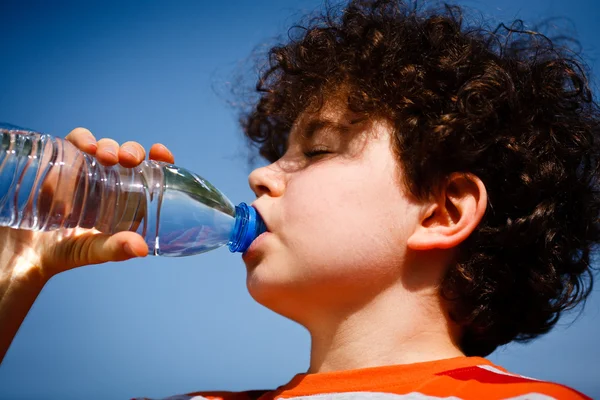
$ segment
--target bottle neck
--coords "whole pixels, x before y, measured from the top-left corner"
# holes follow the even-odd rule
[[[252,242],[261,234],[267,230],[263,220],[254,208],[244,203],[241,203],[235,207],[235,225],[230,237],[228,245],[230,251],[242,253],[246,251]]]

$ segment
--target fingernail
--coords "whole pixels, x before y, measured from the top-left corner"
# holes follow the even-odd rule
[[[117,157],[117,155],[116,151],[112,148],[111,147],[108,147],[104,148],[104,151],[109,154],[113,156]]]
[[[94,140],[90,140],[86,143],[88,147],[89,148],[93,148],[94,151],[97,150],[97,144]]]
[[[165,146],[161,144],[160,145],[162,148],[163,149],[167,152],[168,152],[170,156],[173,156],[172,152]]]
[[[137,254],[136,254],[128,243],[125,243],[123,246],[124,251],[126,254],[127,255],[131,257],[137,257]]]
[[[140,156],[138,152],[134,147],[130,146],[123,146],[122,150],[126,153],[137,159]]]

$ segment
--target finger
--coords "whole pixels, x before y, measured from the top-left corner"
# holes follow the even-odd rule
[[[111,166],[118,163],[119,159],[118,152],[119,154],[119,145],[114,139],[103,138],[98,141],[98,148],[95,155],[99,162],[103,165],[107,166]]]
[[[59,259],[65,259],[66,265],[72,268],[86,265],[97,264],[116,261],[122,261],[136,257],[142,257],[148,255],[148,248],[144,240],[139,234],[132,232],[120,232],[113,235],[103,234],[95,234],[83,235],[76,238],[71,238],[62,242],[59,251],[63,253],[59,255]]]
[[[93,155],[97,152],[97,143],[96,139],[92,133],[88,129],[79,127],[71,131],[65,138],[67,140],[76,146],[76,147],[85,152]]]
[[[118,153],[119,163],[125,167],[134,167],[138,165],[145,159],[146,155],[145,149],[137,142],[130,141],[123,144],[120,148]]]
[[[153,160],[166,162],[169,163],[174,163],[174,156],[167,147],[161,144],[157,143],[152,146],[150,150],[150,154],[149,158]]]

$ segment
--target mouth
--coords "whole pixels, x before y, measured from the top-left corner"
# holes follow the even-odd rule
[[[266,237],[270,235],[270,232],[266,231],[258,236],[250,245],[246,251],[242,254],[242,258],[246,264],[250,263],[254,263],[256,260],[260,258],[260,254],[262,254],[264,250],[260,250],[261,245],[260,243],[265,240]]]
[[[265,232],[271,232],[267,223],[259,209],[255,206],[253,204],[254,209],[255,209],[257,214],[262,222],[265,228]]]
[[[258,218],[262,223],[265,230],[261,229],[262,232],[257,236],[247,249],[242,255],[243,260],[247,263],[257,257],[258,253],[261,253],[256,249],[259,247],[259,243],[265,239],[265,236],[269,236],[270,232],[269,228],[260,211],[256,206],[252,205],[256,212]]]

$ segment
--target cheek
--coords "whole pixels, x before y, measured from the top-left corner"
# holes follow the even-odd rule
[[[323,241],[325,245],[330,244],[343,232],[349,233],[352,228],[362,225],[367,217],[366,212],[368,207],[362,207],[362,213],[356,213],[359,204],[365,202],[365,194],[361,188],[362,183],[351,177],[351,174],[340,174],[335,169],[320,173],[316,170],[314,174],[308,173],[289,182],[286,192],[284,215],[283,221],[286,221],[286,230],[290,235],[290,239],[314,242]],[[349,182],[347,178],[353,179],[355,182]]]
[[[363,169],[351,169],[347,168],[340,170],[332,169],[329,174],[302,177],[290,183],[287,189],[285,214],[287,243],[297,259],[302,261],[306,267],[324,268],[341,273],[350,269],[363,270],[367,264],[371,268],[388,268],[401,257],[404,238],[402,219],[403,199],[392,181],[375,178]]]

